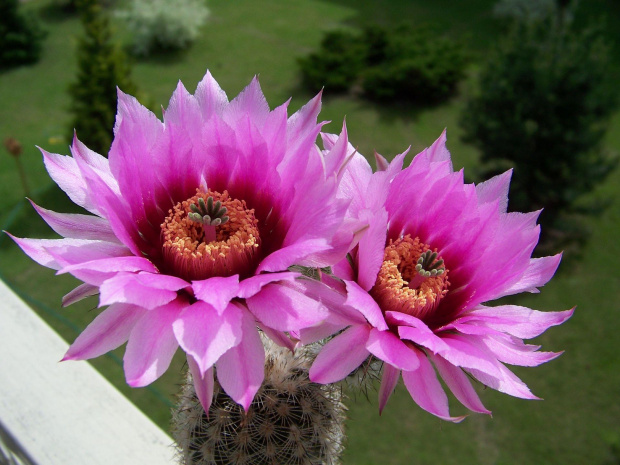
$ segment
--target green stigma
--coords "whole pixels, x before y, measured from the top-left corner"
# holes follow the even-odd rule
[[[428,250],[422,254],[417,261],[415,268],[420,276],[426,278],[438,276],[445,272],[445,267],[443,266],[444,260],[442,259],[435,261],[438,255],[436,252],[432,252]]]
[[[230,219],[226,216],[227,208],[222,206],[221,202],[219,200],[214,202],[213,197],[209,196],[206,201],[202,198],[198,198],[198,205],[192,203],[190,206],[192,212],[188,213],[188,217],[193,221],[200,223],[206,226],[218,226],[225,223]]]

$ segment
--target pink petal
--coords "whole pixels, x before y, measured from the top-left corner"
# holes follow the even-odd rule
[[[254,77],[249,85],[244,89],[223,109],[222,116],[225,122],[232,126],[240,119],[246,115],[251,116],[252,120],[261,128],[269,112],[269,107],[262,91],[257,77]]]
[[[90,166],[81,152],[80,148],[85,148],[76,139],[72,148],[77,164],[80,169],[82,175],[88,186],[88,190],[97,208],[108,221],[116,237],[133,252],[133,254],[138,256],[142,255],[141,246],[145,246],[145,242],[140,236],[135,222],[130,213],[130,209],[126,202],[121,195],[110,187],[97,171]]]
[[[387,330],[388,328],[380,308],[373,298],[354,281],[345,281],[347,292],[347,299],[345,303],[357,310],[363,315],[372,326],[380,330]]]
[[[482,337],[479,341],[501,362],[521,366],[537,366],[547,362],[556,358],[562,354],[562,352],[541,352],[535,351],[541,346],[525,345],[521,340],[502,335]]]
[[[97,240],[112,242],[119,242],[106,220],[96,216],[77,214],[71,214],[59,213],[40,207],[31,201],[31,203],[38,213],[55,232],[62,236],[69,238]]]
[[[265,285],[279,281],[292,281],[301,275],[297,272],[281,272],[279,273],[266,273],[257,275],[246,279],[240,282],[240,289],[237,296],[241,298],[248,298],[259,292]]]
[[[476,369],[466,369],[470,374],[479,381],[488,386],[499,391],[515,397],[531,400],[541,400],[531,392],[527,386],[527,385],[503,365],[498,362],[498,368],[500,372],[500,376],[494,376]]]
[[[220,314],[224,311],[232,299],[238,295],[240,290],[239,281],[239,275],[227,277],[214,277],[200,281],[193,281],[192,286],[196,298],[208,303]]]
[[[199,301],[188,307],[184,310],[173,324],[174,333],[183,350],[196,361],[202,376],[212,366],[216,363],[219,358],[230,349],[240,343],[242,335],[241,329],[242,311],[235,304],[230,304],[226,307],[225,311],[221,313],[207,303]]]
[[[225,92],[221,88],[208,70],[204,78],[199,83],[195,92],[195,96],[199,104],[205,121],[209,120],[212,115],[221,115],[224,109],[228,103],[228,99]]]
[[[173,330],[173,323],[187,304],[177,300],[164,306],[146,312],[133,328],[130,334],[124,357],[124,367],[127,383],[133,387],[142,387],[151,383],[162,375],[167,369],[178,346]]]
[[[510,295],[522,292],[538,292],[537,288],[542,286],[548,282],[554,275],[561,261],[562,254],[558,254],[553,256],[530,259],[530,264],[521,278],[509,288],[503,291],[503,295]]]
[[[379,403],[379,409],[380,415],[387,404],[387,402],[394,391],[398,382],[400,375],[400,370],[392,366],[388,363],[383,364],[383,373],[380,388],[378,393]]]
[[[481,306],[467,313],[467,317],[472,317],[476,320],[491,328],[525,339],[533,338],[541,334],[550,327],[561,324],[573,315],[574,309],[557,312],[542,312],[519,306],[508,305],[493,307],[485,307]]]
[[[312,266],[315,264],[309,263],[304,263],[304,259],[313,254],[331,250],[331,244],[324,238],[314,238],[295,243],[281,248],[268,255],[259,265],[257,269],[257,273],[266,272],[278,272],[286,269],[295,264],[302,264],[305,266]],[[320,263],[315,266],[323,266],[324,264]]]
[[[499,371],[496,359],[484,348],[477,344],[473,343],[469,336],[454,334],[446,334],[442,335],[443,341],[450,346],[448,350],[441,353],[442,357],[452,364],[458,367],[477,369],[493,376],[499,376]]]
[[[450,416],[449,410],[448,399],[439,381],[431,364],[422,352],[416,351],[415,352],[419,360],[419,367],[414,371],[403,371],[402,373],[404,384],[415,402],[423,409],[436,416],[447,421],[458,422],[462,421],[465,417],[464,416],[454,417]]]
[[[149,310],[166,304],[177,298],[177,291],[188,286],[187,282],[173,276],[150,273],[129,273],[121,272],[103,282],[100,287],[100,306],[107,305],[119,302],[130,303],[141,306]]]
[[[445,128],[444,130],[438,139],[425,151],[428,158],[430,162],[447,162],[452,163],[450,153],[446,146],[447,136],[446,134],[447,132]]]
[[[378,358],[401,370],[411,371],[416,369],[419,366],[418,359],[414,353],[414,349],[409,347],[390,331],[380,331],[375,328],[372,328],[365,348]]]
[[[512,174],[512,169],[476,185],[476,193],[479,204],[498,201],[498,211],[501,213],[505,213],[507,209],[509,186]]]
[[[296,349],[297,342],[292,340],[285,332],[279,331],[274,330],[264,325],[257,321],[258,326],[264,334],[280,346],[287,348],[292,352]]]
[[[386,243],[388,215],[386,209],[382,208],[378,211],[362,210],[359,215],[360,220],[368,222],[369,227],[359,241],[359,246],[357,258],[358,272],[358,277],[357,282],[363,290],[368,291],[374,286],[377,279],[377,275],[383,262]]]
[[[95,318],[77,338],[69,348],[62,360],[83,360],[97,357],[115,349],[127,341],[132,330],[138,321],[146,312],[146,310],[136,305],[124,304],[115,304],[106,309]]]
[[[327,308],[321,303],[305,295],[302,288],[291,283],[281,283],[277,284],[269,284],[263,287],[261,291],[246,300],[248,308],[261,323],[273,329],[281,331],[293,331],[316,325],[325,319],[328,315]]]
[[[350,204],[348,214],[353,217],[358,217],[358,212],[367,207],[367,190],[372,174],[372,169],[364,157],[360,153],[355,153],[351,159],[347,164],[338,188],[338,197],[350,200]]]
[[[247,411],[264,378],[264,366],[265,356],[264,349],[253,318],[248,312],[242,312],[241,328],[243,333],[241,342],[221,356],[216,365],[218,379],[224,391]]]
[[[74,289],[65,295],[62,299],[62,306],[65,307],[82,300],[82,299],[98,294],[99,290],[97,286],[90,285],[90,284],[85,283],[78,286]]]
[[[461,369],[453,365],[439,356],[429,355],[441,376],[449,388],[460,402],[469,409],[475,412],[487,414],[491,415],[491,411],[485,408],[468,378]]]
[[[73,157],[50,153],[40,148],[43,155],[46,168],[51,177],[56,183],[69,197],[74,203],[84,208],[92,213],[98,214],[100,213],[90,194],[86,183],[82,176],[75,160]]]
[[[309,374],[310,379],[314,382],[325,384],[331,383],[342,380],[363,363],[371,353],[364,347],[367,341],[370,333],[370,328],[366,325],[356,325],[349,328],[342,333],[331,340],[324,346],[312,365]]]
[[[202,376],[198,366],[193,357],[188,355],[187,357],[187,361],[194,384],[194,388],[197,396],[206,414],[207,418],[209,417],[209,412],[212,401],[214,389],[214,381],[213,368],[209,368]]]

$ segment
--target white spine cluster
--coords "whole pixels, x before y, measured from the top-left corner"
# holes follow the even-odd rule
[[[227,395],[216,381],[213,400],[208,418],[196,396],[191,377],[182,390],[178,407],[173,415],[173,435],[177,442],[181,465],[337,465],[343,449],[345,408],[341,401],[342,395],[340,386],[322,385],[311,382],[308,377],[308,371],[313,359],[312,351],[303,347],[294,354],[264,338],[266,352],[265,379],[247,413]]]

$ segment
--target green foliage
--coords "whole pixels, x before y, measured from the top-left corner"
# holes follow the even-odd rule
[[[528,211],[545,208],[541,220],[545,232],[570,240],[562,230],[575,229],[574,214],[584,213],[581,197],[604,180],[617,163],[600,147],[612,112],[616,108],[618,93],[614,87],[608,49],[597,30],[574,31],[567,12],[556,12],[541,19],[532,17],[515,22],[511,31],[496,47],[479,77],[480,93],[469,101],[462,115],[465,138],[480,148],[486,177],[514,166],[510,203],[515,210]],[[577,238],[579,227],[567,235]]]
[[[364,91],[368,97],[379,100],[408,101],[415,103],[432,103],[444,100],[453,94],[458,83],[464,76],[465,57],[460,46],[446,37],[436,36],[430,28],[414,28],[402,26],[388,33],[384,30],[378,29],[367,31],[365,36],[367,44],[378,43],[383,45],[383,51],[379,46],[375,46],[376,63],[367,70],[363,80]],[[375,42],[370,42],[367,38],[372,38]]]
[[[358,39],[350,33],[342,31],[333,31],[325,35],[321,43],[320,51],[299,59],[298,62],[301,69],[304,86],[313,92],[318,92],[324,87],[330,92],[343,92],[348,90],[355,81],[364,64],[363,54],[364,48]]]
[[[38,61],[41,51],[44,34],[39,23],[34,16],[23,13],[19,11],[19,0],[3,0],[0,3],[0,69],[4,69],[25,64],[29,64]]]
[[[73,118],[71,131],[75,130],[80,140],[93,150],[102,154],[107,154],[111,144],[116,112],[117,96],[117,87],[127,93],[135,95],[136,87],[130,79],[130,70],[126,56],[118,44],[114,43],[108,17],[104,14],[98,0],[81,0],[80,7],[85,34],[79,40],[77,53],[78,59],[78,75],[76,80],[69,88]]]
[[[125,20],[129,29],[133,35],[133,51],[139,55],[147,55],[156,50],[177,50],[187,48],[198,37],[201,27],[207,19],[209,12],[203,0],[177,0],[173,2],[166,0],[132,0],[127,10],[119,12],[119,16]]]
[[[328,33],[322,41],[320,51],[299,60],[304,84],[309,89],[315,91],[325,86],[328,91],[347,91],[357,83],[361,85],[367,97],[382,101],[408,101],[418,103],[431,103],[440,101],[448,97],[455,91],[456,85],[464,74],[465,59],[461,47],[450,39],[433,34],[431,29],[424,27],[413,28],[406,26],[389,29],[374,26],[366,28],[361,35],[341,31]]]

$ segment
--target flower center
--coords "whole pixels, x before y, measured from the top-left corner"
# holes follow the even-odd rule
[[[412,239],[409,234],[394,241],[390,240],[384,252],[384,259],[377,277],[376,282],[370,292],[373,297],[384,311],[399,311],[423,319],[433,311],[448,291],[449,286],[448,273],[436,251],[431,251],[429,246],[421,242],[418,238]]]
[[[248,209],[244,201],[231,198],[226,190],[221,193],[209,190],[205,192],[197,188],[197,194],[189,199],[175,205],[161,225],[162,247],[165,266],[169,268],[170,273],[187,280],[198,280],[216,276],[230,276],[236,274],[246,276],[252,273],[259,258],[260,240],[258,221],[255,217],[253,209]]]

